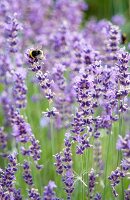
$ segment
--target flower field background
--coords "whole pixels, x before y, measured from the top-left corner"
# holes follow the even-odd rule
[[[129,97],[130,89],[130,75],[129,64],[130,56],[129,52],[130,48],[129,38],[130,34],[130,1],[125,1],[121,0],[117,1],[93,0],[83,1],[79,0],[75,1],[69,0],[30,0],[26,1],[22,0],[2,0],[0,4],[0,123],[0,200],[63,200],[67,199],[78,200],[130,200],[130,101]]]

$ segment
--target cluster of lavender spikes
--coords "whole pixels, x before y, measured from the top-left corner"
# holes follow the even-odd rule
[[[129,119],[129,92],[130,94],[129,63],[130,55],[122,45],[121,37],[122,35],[120,28],[114,24],[121,25],[126,21],[121,17],[116,16],[112,18],[113,24],[106,20],[97,21],[91,18],[85,26],[80,29],[83,17],[83,12],[88,10],[88,6],[81,0],[76,1],[66,0],[49,0],[29,1],[26,5],[24,1],[8,0],[4,0],[0,2],[0,15],[1,19],[0,26],[0,43],[1,47],[0,54],[0,111],[2,110],[0,117],[0,152],[2,163],[0,170],[0,199],[13,200],[23,200],[28,198],[34,200],[58,200],[57,196],[53,189],[60,190],[56,175],[53,177],[47,166],[47,176],[48,186],[44,177],[45,171],[41,169],[46,162],[42,163],[45,154],[49,168],[55,166],[56,172],[61,178],[63,184],[61,198],[75,199],[75,194],[79,192],[77,184],[82,185],[83,197],[96,200],[101,200],[103,192],[102,180],[107,174],[104,169],[107,168],[104,157],[104,149],[102,139],[115,135],[116,140],[118,138],[114,128],[115,124],[119,123],[119,138],[114,151],[118,151],[118,162],[111,167],[111,171],[107,181],[110,181],[114,197],[122,194],[116,190],[116,186],[121,184],[123,180],[129,179],[130,161],[130,136],[128,123],[124,121],[125,130],[121,127],[125,118]],[[51,142],[49,132],[40,127],[40,117],[43,113],[45,121],[50,118],[49,126],[51,126],[53,116],[53,126]],[[32,104],[30,96],[34,94],[37,89],[41,102],[34,102],[40,105],[42,109],[37,110],[37,106],[29,106]],[[128,184],[122,191],[125,200],[130,200],[130,190]],[[75,174],[81,170],[85,170],[85,174],[77,183]],[[48,146],[53,149],[57,148],[59,152],[54,151],[48,159]],[[58,134],[64,133],[64,139],[60,141]],[[25,186],[20,191],[20,182]],[[40,173],[39,184],[36,180]],[[77,163],[80,159],[82,157],[82,163]],[[95,189],[100,188],[101,194]],[[91,161],[87,163],[91,154]],[[44,109],[44,103],[48,106]],[[82,197],[76,196],[76,200]],[[55,163],[52,161],[55,156]],[[84,185],[87,189],[84,192]]]

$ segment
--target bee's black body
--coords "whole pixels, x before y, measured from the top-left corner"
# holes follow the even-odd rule
[[[34,58],[35,58],[40,55],[41,55],[41,51],[39,50],[34,50],[31,52],[31,56]]]
[[[127,40],[126,34],[124,33],[122,33],[121,38],[121,44],[125,44]]]
[[[35,61],[36,62],[42,59],[43,59],[43,51],[38,49],[33,49],[35,50],[30,50],[29,52],[29,56],[33,61],[34,62]]]

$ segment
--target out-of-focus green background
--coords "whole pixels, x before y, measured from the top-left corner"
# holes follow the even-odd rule
[[[121,28],[123,33],[124,32],[125,32],[127,36],[127,41],[130,42],[130,0],[86,0],[84,1],[88,4],[89,8],[85,14],[85,22],[88,18],[89,19],[92,17],[96,17],[98,20],[106,18],[105,19],[111,20],[112,16],[117,15],[123,15],[126,19],[126,23]]]
[[[86,14],[86,18],[88,18],[93,15],[94,16],[95,16],[99,19],[105,18],[110,20],[113,15],[118,14],[122,14],[128,19],[130,19],[130,0],[85,0],[85,2],[87,2],[89,6],[89,8]]]

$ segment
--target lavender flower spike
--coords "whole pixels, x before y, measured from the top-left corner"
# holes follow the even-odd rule
[[[94,192],[96,181],[97,174],[96,176],[95,171],[96,170],[92,169],[91,170],[89,174],[89,193],[90,199],[93,199]]]
[[[0,186],[1,186],[7,191],[12,192],[14,191],[15,175],[15,174],[17,170],[17,165],[16,154],[12,154],[14,155],[9,155],[8,158],[9,159],[9,163],[6,169],[4,170],[6,171],[2,171],[1,179],[0,182]]]
[[[21,28],[16,19],[16,13],[14,17],[7,17],[6,21],[5,30],[5,36],[8,40],[9,47],[9,51],[12,53],[16,53],[17,51],[18,40],[17,39],[18,32]]]
[[[49,181],[48,185],[44,187],[43,199],[41,200],[58,200],[55,195],[55,192],[53,190],[57,187],[53,181]]]
[[[21,74],[16,73],[14,76],[15,82],[14,81],[13,94],[14,100],[16,108],[25,108],[26,106],[27,101],[26,98],[27,88],[25,84],[25,81],[21,75]]]
[[[30,168],[29,163],[26,161],[24,161],[23,168],[24,171],[23,174],[24,181],[30,186],[33,185],[33,182]]]
[[[129,185],[127,190],[125,190],[125,200],[130,200],[130,185]]]
[[[6,147],[7,143],[7,136],[4,131],[4,128],[2,127],[0,127],[0,149],[4,149]]]
[[[28,192],[29,198],[32,200],[41,200],[40,194],[39,194],[37,189],[31,188]]]
[[[121,171],[119,167],[114,171],[112,171],[110,176],[107,178],[110,180],[112,188],[113,193],[116,198],[118,196],[118,192],[117,194],[115,187],[120,183],[120,179],[124,177],[125,177],[125,175],[123,171]]]

